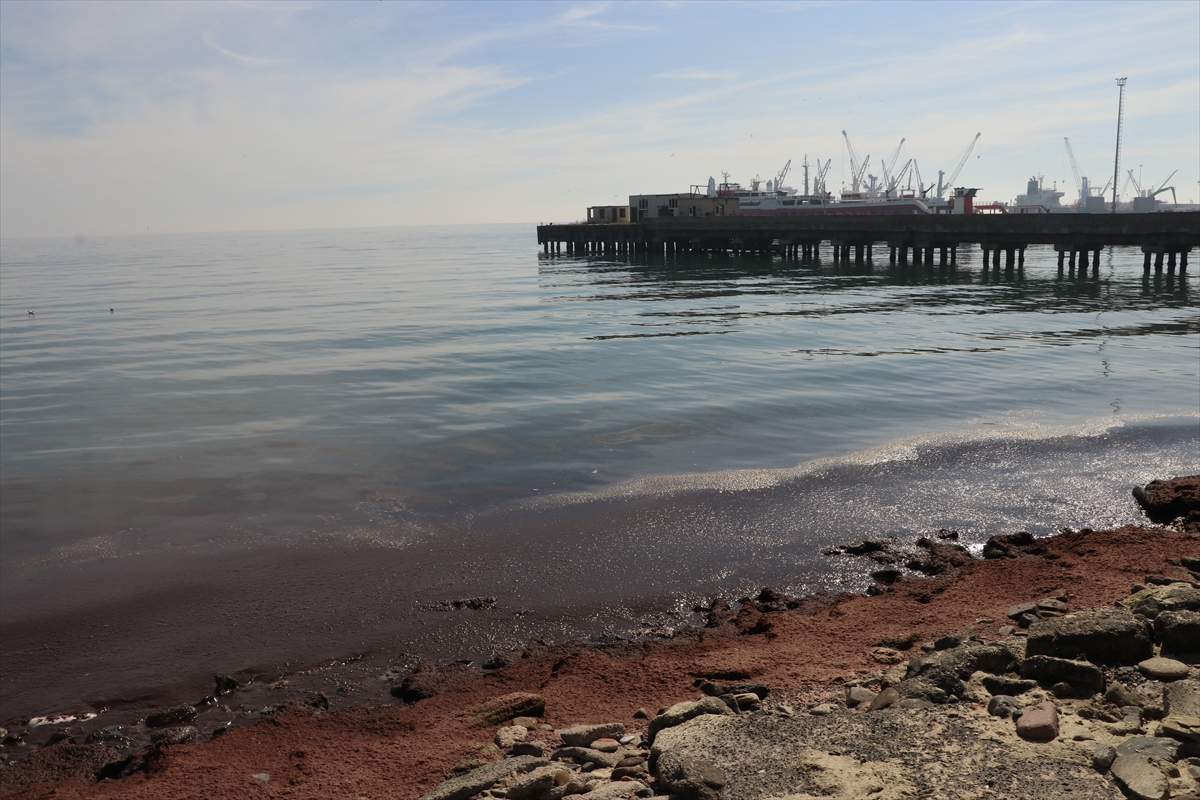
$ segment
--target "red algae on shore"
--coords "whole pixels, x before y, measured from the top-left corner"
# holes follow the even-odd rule
[[[1037,542],[1036,554],[971,562],[952,575],[935,578],[900,578],[878,596],[842,595],[792,610],[732,615],[708,628],[688,629],[663,642],[531,644],[498,668],[412,705],[324,712],[300,708],[285,711],[203,743],[157,748],[148,769],[123,779],[86,784],[76,779],[34,783],[62,777],[9,766],[0,780],[0,798],[160,798],[327,797],[415,798],[464,761],[494,758],[493,727],[483,727],[471,711],[490,699],[516,692],[531,692],[546,698],[542,721],[556,728],[581,722],[623,721],[632,732],[645,727],[634,711],[696,698],[698,680],[711,675],[744,676],[766,683],[780,696],[798,699],[880,669],[872,654],[878,643],[920,631],[926,642],[972,625],[977,638],[996,638],[1010,606],[1054,594],[1065,594],[1074,608],[1106,605],[1129,594],[1132,585],[1172,569],[1171,559],[1200,556],[1200,528],[1190,524],[1181,529],[1130,526],[1113,530],[1068,532]]]

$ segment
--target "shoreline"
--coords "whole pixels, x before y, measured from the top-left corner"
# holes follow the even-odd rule
[[[358,796],[395,796],[395,785],[406,787],[400,795],[416,797],[473,754],[487,756],[492,730],[476,727],[468,710],[486,700],[516,691],[535,691],[547,697],[544,721],[556,728],[580,722],[622,721],[633,731],[645,723],[632,717],[635,710],[693,699],[702,677],[751,678],[771,685],[776,700],[801,704],[880,668],[871,651],[886,639],[918,633],[925,643],[973,624],[978,638],[997,639],[1009,606],[1064,589],[1073,608],[1106,605],[1127,594],[1132,585],[1172,567],[1165,559],[1200,555],[1200,524],[1187,528],[1133,526],[1107,531],[1074,531],[1036,540],[1038,552],[1009,557],[966,561],[936,578],[901,577],[875,594],[820,594],[801,599],[791,610],[771,610],[770,603],[745,603],[737,612],[708,613],[708,627],[687,627],[664,639],[651,641],[532,643],[495,660],[482,673],[460,666],[427,667],[409,686],[432,695],[412,705],[370,707],[353,704],[329,711],[304,705],[304,681],[238,691],[285,707],[205,743],[154,748],[153,767],[117,781],[106,780],[91,786],[68,782],[81,797],[184,797],[201,769],[209,798],[244,796],[250,774],[288,775],[300,768],[288,753],[305,751],[305,769],[296,773],[289,797],[323,797],[334,791],[329,770],[342,774],[357,757],[348,753],[367,749],[372,770],[355,769]],[[51,783],[4,791],[3,797],[50,797]]]

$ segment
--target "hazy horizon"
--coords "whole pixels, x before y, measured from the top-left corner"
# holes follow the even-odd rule
[[[0,234],[6,238],[567,221],[582,218],[585,206],[619,202],[632,193],[681,191],[728,171],[734,181],[772,177],[791,159],[790,185],[802,187],[802,161],[832,160],[828,184],[836,190],[849,176],[843,128],[872,172],[906,138],[899,164],[915,157],[926,183],[952,168],[976,132],[983,135],[957,183],[981,187],[984,200],[1010,200],[1039,173],[1073,200],[1077,195],[1062,139],[1069,136],[1082,173],[1101,187],[1113,177],[1118,77],[1128,77],[1120,179],[1123,196],[1131,196],[1127,170],[1155,189],[1169,174],[1182,204],[1200,195],[1200,7],[1194,3],[480,3],[6,3],[0,4]]]

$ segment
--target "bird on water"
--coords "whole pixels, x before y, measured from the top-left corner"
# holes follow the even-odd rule
[[[35,316],[35,312],[32,310],[27,311],[28,317],[33,317]]]

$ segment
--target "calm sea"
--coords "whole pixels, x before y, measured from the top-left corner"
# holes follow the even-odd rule
[[[835,586],[862,589],[865,578],[820,551],[864,535],[912,536],[950,526],[976,549],[992,533],[1122,524],[1140,520],[1128,488],[1151,478],[1200,471],[1200,326],[1196,275],[1142,277],[1140,252],[1105,250],[1097,278],[1062,277],[1049,249],[1031,248],[1023,276],[982,275],[978,250],[962,254],[957,268],[888,268],[881,249],[872,268],[704,256],[615,259],[541,255],[531,224],[22,240],[0,242],[0,461],[4,715],[50,710],[46,704],[107,701],[161,671],[247,670],[377,649],[450,658],[507,645],[526,635],[622,634],[651,615],[677,615],[706,593],[736,596],[767,583],[797,592]],[[478,624],[431,610],[447,600],[479,594],[498,597],[497,616]],[[103,660],[137,642],[142,668]],[[34,668],[63,676],[14,688]],[[82,670],[105,678],[82,689],[68,676]],[[68,641],[79,634],[94,638],[86,653]]]

